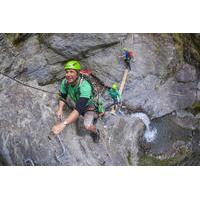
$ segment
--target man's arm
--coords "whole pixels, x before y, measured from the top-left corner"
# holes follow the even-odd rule
[[[63,122],[56,125],[54,125],[53,129],[52,127],[52,132],[53,130],[54,134],[59,134],[65,127],[65,126],[70,124],[74,122],[78,119],[79,115],[84,113],[86,108],[86,105],[88,101],[88,98],[81,97],[78,101],[76,105],[76,109],[73,110],[67,117]],[[65,103],[63,102],[59,102],[59,108],[63,110],[64,105],[61,103]]]
[[[60,100],[59,103],[59,110],[63,110],[65,103],[65,102]]]
[[[66,102],[64,102],[60,100],[59,103],[58,109],[56,113],[57,117],[60,119],[62,119],[63,115],[63,111],[65,103]]]
[[[89,99],[87,98],[81,97],[76,104],[76,108],[72,111],[64,121],[63,123],[65,123],[67,125],[72,123],[76,121],[78,118],[80,114],[84,114],[84,113],[86,110],[86,105]],[[63,106],[62,102],[61,105],[62,106]]]
[[[63,124],[67,125],[72,123],[76,121],[78,118],[80,114],[79,113],[75,108],[68,116],[64,121]]]
[[[52,129],[53,133],[57,135],[57,134],[61,133],[61,132],[65,127],[65,126],[70,124],[74,122],[78,119],[79,115],[79,112],[77,110],[73,110],[67,117],[64,121],[65,122],[62,122],[58,124],[54,125]]]

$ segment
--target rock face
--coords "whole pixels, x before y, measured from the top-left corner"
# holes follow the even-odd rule
[[[137,165],[141,152],[160,158],[173,156],[176,151],[171,151],[172,147],[176,149],[188,144],[189,139],[173,138],[165,149],[159,149],[161,138],[153,144],[146,144],[152,148],[145,153],[138,144],[143,135],[145,127],[141,120],[133,118],[129,114],[138,111],[144,111],[152,120],[173,113],[177,114],[172,119],[176,125],[191,130],[188,137],[192,138],[192,131],[196,131],[197,136],[199,130],[197,110],[199,99],[199,76],[198,59],[194,56],[192,61],[187,59],[192,55],[190,51],[185,49],[186,38],[194,43],[192,47],[198,52],[198,36],[190,35],[181,35],[182,53],[180,55],[180,41],[172,34],[86,34],[33,34],[17,35],[11,40],[9,35],[0,34],[0,72],[4,73],[0,75],[0,162],[4,165],[25,165],[32,160],[35,165]],[[63,64],[69,59],[74,58],[80,61],[82,68],[88,68],[92,69],[94,76],[102,86],[109,86],[114,82],[120,83],[125,69],[125,63],[119,57],[122,46],[133,50],[136,62],[130,64],[132,69],[129,73],[123,95],[124,115],[111,116],[108,112],[103,121],[98,121],[97,125],[101,131],[101,139],[99,144],[94,144],[90,135],[83,128],[82,119],[76,124],[69,125],[60,136],[66,149],[65,154],[59,162],[55,156],[55,151],[60,154],[62,150],[58,139],[51,134],[51,129],[55,121],[55,110],[58,102],[56,96],[54,95],[23,86],[3,75],[4,74],[17,78],[27,83],[55,93],[59,88],[60,81],[64,76]],[[105,90],[102,90],[102,97],[105,104],[110,101]],[[65,116],[71,111],[67,108]],[[197,142],[193,142],[194,146],[198,147]],[[179,136],[179,128],[175,133]],[[183,116],[184,111],[189,114]],[[164,156],[159,157],[161,152]],[[192,147],[188,149],[193,151]]]
[[[19,72],[23,71],[23,64],[24,60],[19,54],[15,48],[13,46],[11,42],[7,39],[6,35],[2,34],[0,34],[0,71],[3,72],[9,72],[11,75],[15,75],[15,73],[19,73]]]
[[[142,123],[136,119],[128,123],[126,118],[112,117],[113,116],[107,117],[107,129],[104,128],[101,122],[98,125],[101,130],[101,139],[99,144],[95,144],[90,136],[83,128],[81,118],[79,123],[68,126],[62,133],[61,138],[67,151],[61,160],[57,160],[55,155],[61,153],[62,149],[58,139],[53,136],[50,130],[55,122],[54,108],[56,107],[57,102],[56,98],[52,98],[52,95],[21,86],[3,77],[2,81],[3,85],[3,89],[1,92],[1,99],[5,99],[0,103],[1,111],[0,117],[1,127],[1,144],[0,153],[3,160],[7,165],[26,165],[26,162],[31,159],[35,165],[120,165],[136,165],[137,161],[138,146],[137,141],[137,137],[142,134],[144,127]],[[55,86],[50,85],[44,89],[50,90],[55,89]],[[28,84],[36,84],[36,82],[30,83]],[[66,110],[66,114],[70,113]]]

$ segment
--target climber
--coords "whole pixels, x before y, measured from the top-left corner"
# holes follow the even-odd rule
[[[92,137],[94,142],[96,143],[98,142],[100,138],[100,134],[93,121],[97,118],[97,114],[93,99],[92,88],[91,84],[86,80],[81,80],[80,71],[81,67],[79,62],[75,60],[70,60],[65,64],[64,68],[66,72],[66,76],[63,80],[60,87],[60,94],[59,107],[56,113],[57,117],[61,119],[62,119],[63,115],[63,111],[67,96],[69,96],[72,101],[75,105],[75,107],[71,113],[66,117],[62,123],[57,124],[53,126],[52,130],[54,134],[58,134],[68,125],[74,122],[78,119],[80,115],[84,116],[84,125],[86,129],[86,130],[90,131]]]
[[[129,70],[131,70],[131,67],[130,64],[132,58],[134,62],[135,60],[133,56],[133,51],[129,50],[125,48],[122,48],[122,55],[118,57],[125,59],[124,60],[125,62],[127,67],[128,67]]]
[[[113,83],[111,88],[108,88],[108,93],[112,99],[113,100],[114,108],[115,110],[117,107],[117,105],[121,105],[121,96],[120,92],[117,87],[117,83]]]

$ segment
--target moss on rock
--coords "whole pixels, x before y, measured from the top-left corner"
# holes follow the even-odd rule
[[[184,48],[183,35],[179,33],[175,33],[174,35],[173,33],[173,37],[174,41],[177,54],[179,57],[180,63],[183,63],[184,59]]]
[[[129,150],[128,153],[127,157],[128,163],[129,165],[133,165],[132,160],[131,152]]]
[[[198,115],[196,114],[200,113],[200,101],[195,101],[190,108],[186,108],[185,110],[192,113],[194,115]]]
[[[138,165],[141,166],[174,166],[179,164],[177,163],[179,163],[188,156],[192,154],[192,152],[188,151],[186,151],[182,149],[181,151],[176,154],[175,155],[175,156],[164,159],[161,159],[155,156],[149,155],[144,155],[140,157]]]

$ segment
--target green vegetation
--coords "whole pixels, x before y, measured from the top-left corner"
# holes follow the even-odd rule
[[[172,165],[170,164],[175,162],[171,162],[174,160],[173,159],[169,159],[161,160],[152,156],[150,156],[144,155],[146,156],[142,156],[139,161],[139,165],[142,166],[167,166]]]
[[[191,152],[187,150],[184,148],[183,148],[173,157],[172,157],[165,159],[160,159],[150,155],[145,155],[141,157],[140,157],[138,166],[171,166],[178,165],[179,162],[180,164],[180,160],[181,161],[187,156],[191,155]]]
[[[200,101],[195,101],[190,108],[186,108],[185,110],[192,113],[194,115],[198,115],[196,114],[200,113]]]
[[[182,64],[184,60],[184,55],[183,57],[184,53],[184,47],[183,34],[178,33],[174,33],[173,36],[174,41],[177,54],[178,54],[181,65]]]
[[[5,159],[0,155],[0,166],[8,166],[8,165]]]
[[[198,109],[200,112],[200,101],[197,101],[193,103],[191,108],[194,109]]]
[[[12,44],[15,48],[20,48],[22,46],[21,41],[21,39],[19,38],[21,38],[23,34],[17,33],[7,33],[6,35],[8,39]]]
[[[6,36],[13,44],[18,34],[16,33],[6,33]]]
[[[128,156],[127,157],[128,163],[129,165],[133,165],[131,156],[131,152],[129,150],[128,152]]]
[[[200,39],[199,34],[184,34],[176,33],[172,35],[175,43],[175,47],[178,55],[179,55],[181,63],[184,61],[188,62],[190,64],[197,66],[199,66],[200,60],[200,44],[199,46]]]

